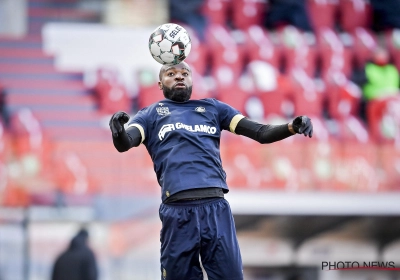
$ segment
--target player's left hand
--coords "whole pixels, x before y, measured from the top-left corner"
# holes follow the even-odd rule
[[[310,118],[306,116],[297,116],[293,121],[292,126],[294,131],[299,134],[304,134],[304,136],[308,136],[311,138],[313,134],[313,126]]]

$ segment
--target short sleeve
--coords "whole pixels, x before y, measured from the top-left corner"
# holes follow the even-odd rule
[[[227,130],[233,133],[235,133],[234,132],[239,121],[244,117],[241,112],[229,105],[223,102],[216,100],[216,106],[218,111],[220,127],[225,130]]]
[[[141,144],[147,138],[148,128],[147,124],[148,112],[148,107],[141,109],[129,122],[127,126],[128,128],[131,127],[137,127],[139,130],[141,134],[142,139],[141,140]]]

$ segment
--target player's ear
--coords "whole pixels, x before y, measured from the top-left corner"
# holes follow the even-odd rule
[[[163,86],[160,80],[158,83],[158,85],[160,90],[164,89],[163,88]]]

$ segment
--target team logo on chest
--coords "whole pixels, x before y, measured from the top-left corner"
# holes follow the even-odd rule
[[[158,104],[161,106],[156,108],[158,114],[162,116],[165,116],[170,114],[169,108],[167,107],[161,107],[164,105],[161,103]]]
[[[196,107],[195,110],[197,112],[202,113],[206,112],[206,109],[205,108],[200,106],[201,107]]]

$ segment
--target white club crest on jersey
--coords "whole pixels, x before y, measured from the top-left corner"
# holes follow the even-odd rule
[[[202,113],[206,112],[206,109],[205,108],[200,106],[201,107],[196,107],[195,110],[197,112]]]
[[[165,116],[170,114],[169,108],[167,107],[157,107],[156,109],[158,114],[162,116]]]

